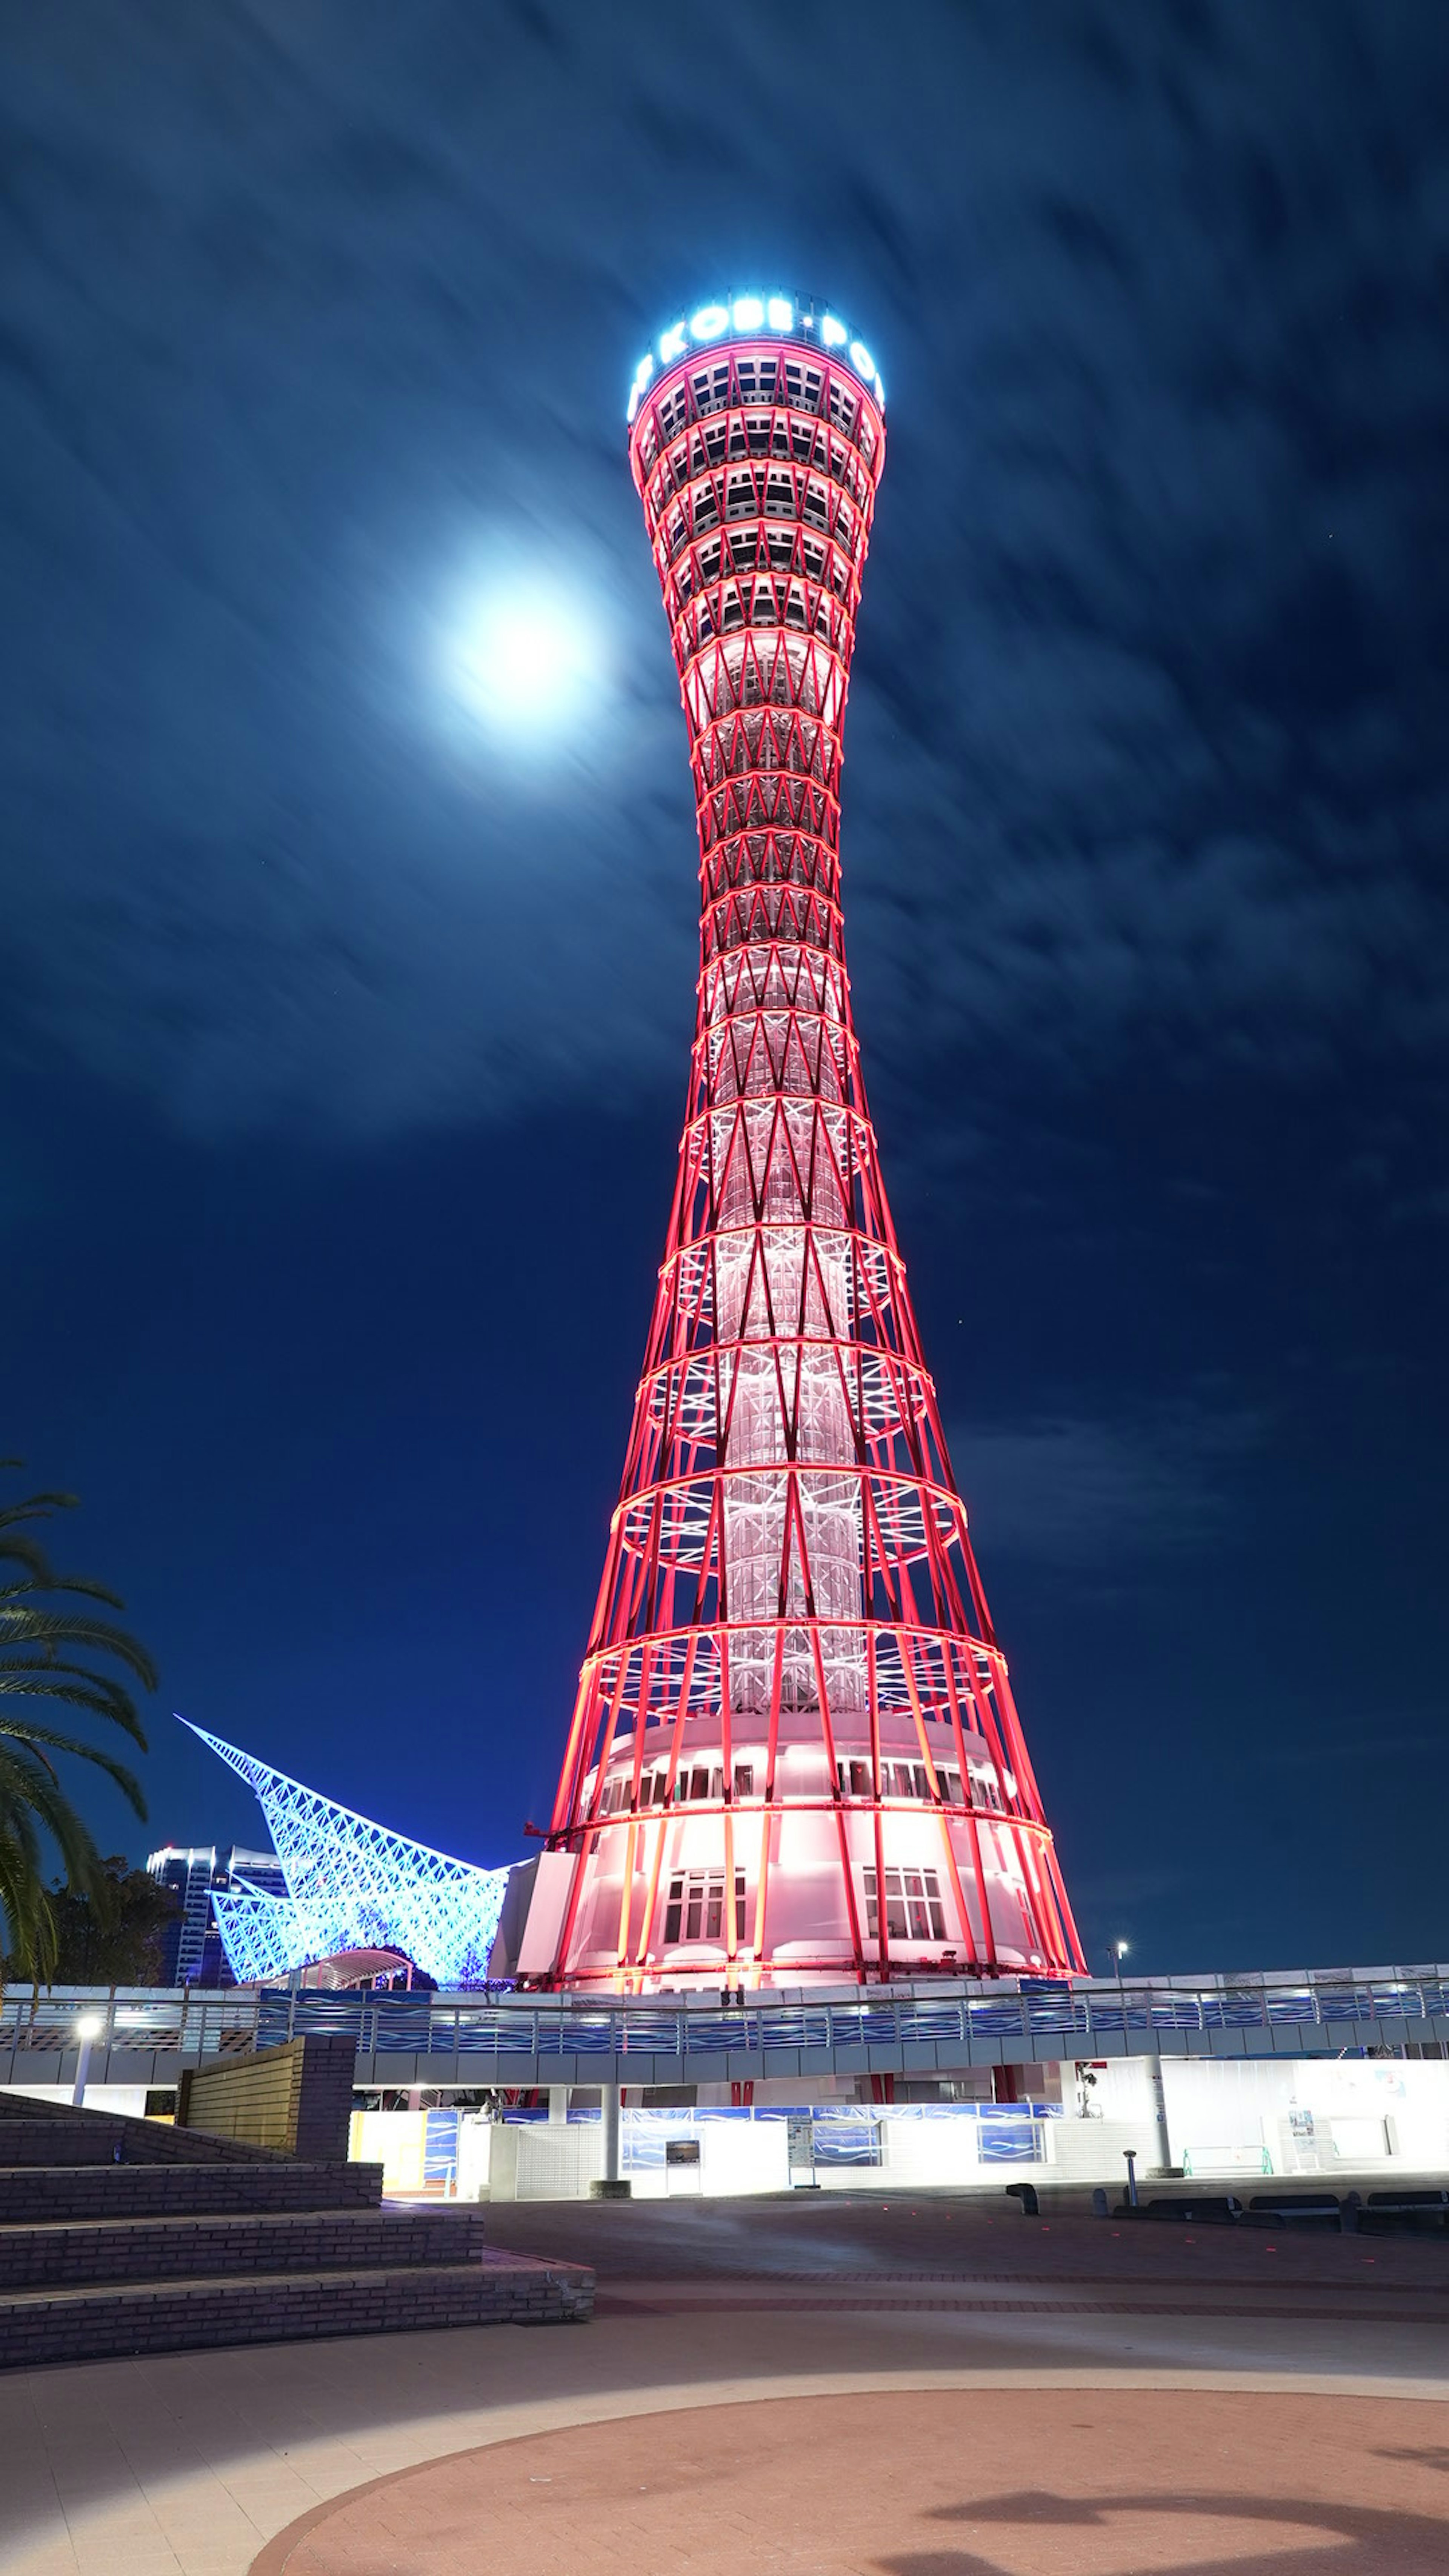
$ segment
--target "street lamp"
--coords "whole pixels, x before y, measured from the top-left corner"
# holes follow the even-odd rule
[[[83,2107],[93,2041],[101,2035],[104,2025],[103,2016],[94,2012],[87,2012],[79,2016],[75,2025],[79,2044],[77,2066],[72,2095],[72,2107]]]
[[[1125,1993],[1122,1974],[1122,1960],[1129,1950],[1130,1944],[1125,1940],[1118,1940],[1112,1946],[1117,1980],[1119,1988],[1119,1997],[1122,2003],[1125,2029]]]

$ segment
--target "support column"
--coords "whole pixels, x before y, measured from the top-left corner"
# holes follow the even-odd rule
[[[552,2126],[567,2123],[569,2088],[564,2086],[549,2086],[547,2090],[548,2096],[548,2125]]]
[[[72,2093],[72,2107],[83,2107],[94,2041],[102,2035],[106,2025],[101,2013],[90,2011],[81,2013],[75,2025],[78,2044],[77,2066]]]
[[[1151,2052],[1145,2061],[1152,2101],[1156,2140],[1156,2158],[1159,2169],[1164,2172],[1169,2170],[1172,2162],[1162,2061],[1159,2052]]]
[[[79,2040],[77,2063],[71,2099],[73,2108],[83,2108],[92,2050],[92,2038],[87,2032]]]
[[[606,2199],[625,2199],[631,2196],[630,2182],[620,2174],[621,2089],[615,2084],[604,2084],[601,2097],[603,2168],[601,2177],[591,2185],[591,2196]]]

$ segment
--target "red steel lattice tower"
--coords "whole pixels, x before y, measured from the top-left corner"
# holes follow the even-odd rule
[[[631,1991],[692,1985],[777,1986],[932,1974],[1069,1976],[1084,1963],[978,1572],[907,1287],[864,1094],[844,959],[838,859],[841,734],[860,586],[884,449],[883,394],[870,354],[832,314],[784,297],[710,305],[666,334],[635,377],[629,444],[679,671],[698,809],[702,914],[698,1015],[679,1172],[618,1503],[548,1838],[519,1963],[524,1983]]]

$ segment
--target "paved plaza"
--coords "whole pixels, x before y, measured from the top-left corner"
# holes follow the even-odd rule
[[[494,2239],[597,2266],[598,2314],[591,2326],[453,2331],[65,2367],[0,2379],[5,2576],[454,2576],[453,2570],[691,2570],[693,2576],[846,2569],[886,2576],[1136,2576],[1184,2568],[1231,2576],[1441,2576],[1449,2548],[1449,2247],[1429,2243],[1042,2216],[961,2195],[855,2201],[513,2206],[489,2212]]]

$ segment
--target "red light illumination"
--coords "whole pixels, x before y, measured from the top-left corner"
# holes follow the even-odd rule
[[[884,418],[871,390],[813,339],[739,338],[666,364],[639,394],[629,444],[679,671],[698,813],[702,917],[698,1015],[679,1172],[617,1507],[549,1834],[551,1953],[527,1959],[525,1983],[620,1990],[1084,1972],[1080,1948],[976,1564],[912,1307],[863,1088],[844,957],[838,859],[841,734],[863,568],[884,452]]]

